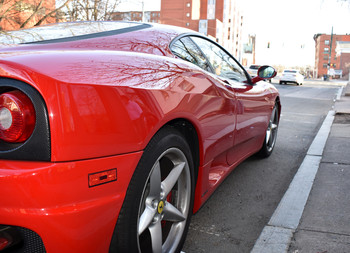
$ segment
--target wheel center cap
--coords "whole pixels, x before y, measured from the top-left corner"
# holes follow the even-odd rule
[[[158,208],[158,212],[160,215],[163,211],[164,207],[164,203],[165,202],[161,201],[158,203],[158,207],[157,210]]]

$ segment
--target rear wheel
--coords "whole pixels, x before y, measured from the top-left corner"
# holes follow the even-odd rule
[[[259,156],[264,158],[270,156],[274,148],[276,141],[279,121],[279,117],[278,106],[275,104],[271,114],[267,130],[266,129],[265,139],[263,144],[262,147],[258,153]]]
[[[194,191],[193,163],[190,148],[180,133],[170,128],[164,128],[158,132],[148,145],[135,171],[128,188],[126,197],[121,210],[111,243],[110,252],[180,252],[186,236],[192,212]]]

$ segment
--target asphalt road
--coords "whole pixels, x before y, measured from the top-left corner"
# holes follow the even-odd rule
[[[187,253],[210,252],[250,252],[262,230],[269,220],[293,178],[318,130],[327,114],[332,107],[340,86],[334,83],[306,81],[303,86],[297,86],[292,84],[284,85],[273,83],[279,91],[281,96],[282,112],[277,141],[274,152],[269,158],[261,160],[255,157],[250,158],[236,168],[198,212],[193,217],[183,251]]]

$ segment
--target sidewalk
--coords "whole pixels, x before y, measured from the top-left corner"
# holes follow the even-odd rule
[[[350,82],[344,90],[341,99],[335,103],[335,116],[318,171],[310,194],[299,225],[294,234],[288,252],[293,253],[305,253],[313,252],[326,253],[334,253],[350,252]]]
[[[329,112],[307,153],[303,162],[299,168],[289,187],[268,223],[263,230],[250,253],[281,253],[285,252],[294,253],[350,253],[350,81],[336,100],[334,111]]]

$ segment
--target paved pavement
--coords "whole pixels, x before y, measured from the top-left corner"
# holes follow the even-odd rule
[[[280,253],[284,252],[295,253],[345,253],[350,252],[350,138],[350,81],[341,93],[335,103],[334,111],[330,111],[309,149],[304,160],[287,191],[269,222],[264,228],[251,253]]]

